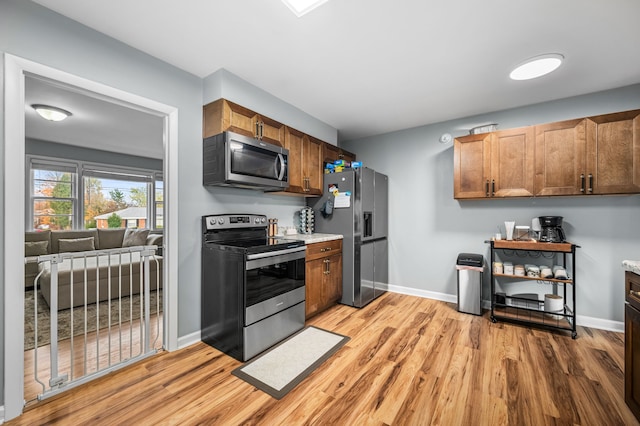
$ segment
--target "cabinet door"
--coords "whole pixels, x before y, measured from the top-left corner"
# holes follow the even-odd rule
[[[326,258],[326,269],[328,273],[324,275],[323,296],[324,308],[328,307],[338,302],[342,296],[342,253],[336,253]]]
[[[324,142],[323,143],[323,163],[334,163],[337,159],[342,159],[348,162],[356,161],[356,155],[348,151],[342,149],[334,145]]]
[[[340,148],[334,145],[324,142],[323,145],[323,163],[329,163],[333,164],[337,160],[340,158]]]
[[[454,198],[458,199],[473,198],[482,198],[490,196],[489,187],[491,156],[491,147],[490,134],[480,134],[478,135],[471,135],[455,139],[454,144]]]
[[[254,138],[256,137],[257,121],[258,115],[254,112],[246,108],[223,99],[219,99],[203,107],[203,137],[207,137],[215,135],[225,131],[230,131]]]
[[[507,130],[498,131],[491,134],[491,195],[495,197],[510,197],[533,196],[534,190],[534,127],[525,127]]]
[[[288,167],[289,175],[289,186],[286,190],[287,192],[300,193],[304,193],[303,168],[303,142],[304,134],[292,128],[286,127],[285,130],[285,146],[289,151]]]
[[[350,152],[342,149],[340,149],[339,159],[342,159],[348,162],[352,162],[356,160],[356,154]]]
[[[629,305],[625,303],[625,401],[636,417],[640,419],[640,312]]]
[[[305,299],[306,319],[318,313],[322,309],[323,299],[323,284],[325,267],[324,258],[320,258],[312,261],[307,261],[305,267]]]
[[[266,142],[271,143],[278,146],[284,146],[285,132],[285,127],[283,124],[264,116],[258,116],[259,123],[260,127],[260,132],[258,138]]]
[[[536,196],[570,195],[577,195],[584,194],[586,190],[586,119],[577,119],[535,126],[535,174],[534,191]]]
[[[323,175],[323,164],[322,160],[323,156],[323,142],[315,138],[305,135],[303,149],[303,177],[307,179],[306,188],[306,193],[310,195],[322,195]]]
[[[586,132],[587,142],[587,192],[595,194],[617,194],[640,193],[640,110],[635,110],[587,118]]]

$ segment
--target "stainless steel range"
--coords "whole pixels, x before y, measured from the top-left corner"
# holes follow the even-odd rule
[[[210,215],[202,217],[202,231],[201,337],[204,342],[241,361],[246,361],[304,327],[305,319],[305,246],[303,241],[287,240],[268,237],[266,216],[246,214]]]

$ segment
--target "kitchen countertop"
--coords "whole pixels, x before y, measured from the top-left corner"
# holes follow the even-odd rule
[[[337,234],[314,233],[312,234],[299,234],[285,235],[279,236],[279,238],[291,240],[301,240],[305,242],[305,244],[310,244],[329,241],[339,239],[343,239],[343,235]]]
[[[623,269],[626,271],[632,272],[636,274],[640,275],[640,261],[627,260],[623,260],[622,265]]]

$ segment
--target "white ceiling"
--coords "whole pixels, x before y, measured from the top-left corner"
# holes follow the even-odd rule
[[[33,77],[27,76],[25,87],[25,129],[26,137],[71,145],[158,159],[163,159],[163,118],[132,108],[114,100],[71,87]],[[70,118],[60,122],[53,122],[42,119],[30,105],[43,104],[65,109],[73,114]]]
[[[638,53],[640,0],[458,0],[438,1],[416,0],[331,0],[301,18],[296,18],[280,0],[134,0],[113,0],[105,2],[78,0],[34,0],[40,4],[200,77],[206,77],[222,67],[339,130],[339,140],[353,139],[436,122],[640,83],[640,57]],[[567,60],[556,72],[536,80],[512,82],[507,76],[514,66],[526,59],[543,53],[562,53]]]

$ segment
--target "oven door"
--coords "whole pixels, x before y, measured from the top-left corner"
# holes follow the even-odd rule
[[[278,251],[247,255],[246,263],[245,296],[245,327],[286,309],[305,300],[305,246],[301,246]]]

